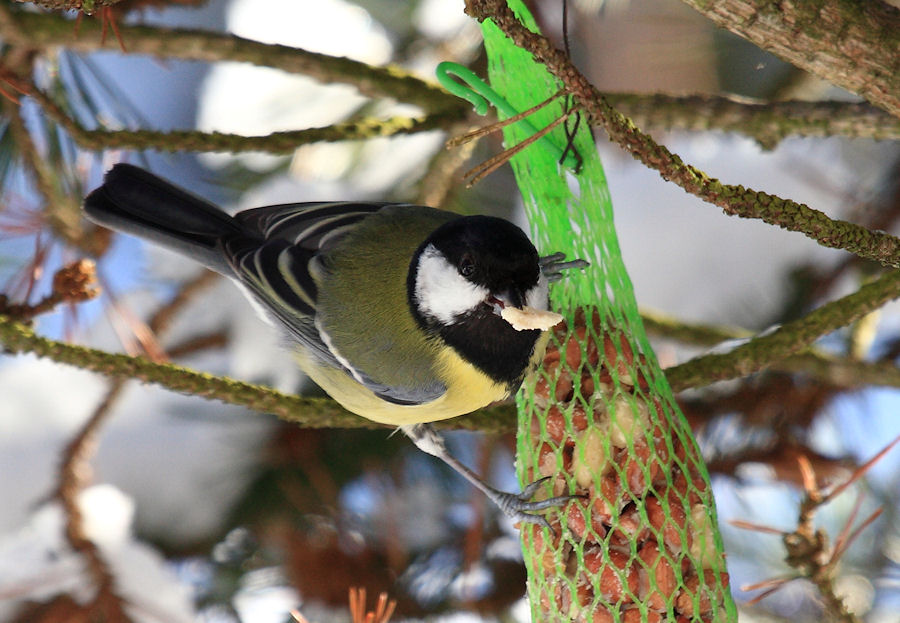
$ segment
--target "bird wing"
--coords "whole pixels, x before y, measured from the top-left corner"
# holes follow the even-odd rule
[[[299,247],[314,251],[322,251],[330,248],[362,220],[389,205],[403,205],[380,202],[318,202],[314,203],[287,204],[247,210],[235,215],[234,219],[245,228],[259,233],[265,239],[284,239]]]
[[[344,357],[320,321],[318,304],[319,292],[314,273],[321,268],[322,259],[365,220],[389,204],[383,203],[331,202],[327,203],[292,204],[247,210],[234,215],[244,233],[222,239],[222,248],[238,280],[273,317],[321,363],[342,370],[384,400],[395,404],[414,405],[432,401],[444,394],[446,387],[436,379],[416,383],[411,387],[400,387],[378,382]]]

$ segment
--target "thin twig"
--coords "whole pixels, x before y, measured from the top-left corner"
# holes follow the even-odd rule
[[[496,132],[533,114],[551,103],[556,99],[561,96],[562,92],[559,92],[530,108],[511,117],[482,126],[459,136],[454,136],[447,140],[446,147],[449,149],[458,147],[480,137]]]
[[[159,308],[146,323],[148,328],[154,333],[159,335],[167,331],[177,314],[200,292],[210,287],[219,280],[220,274],[205,269],[192,279],[187,281],[180,285],[174,297],[167,303]]]
[[[898,437],[858,468],[846,481],[826,492],[818,485],[811,465],[804,455],[797,458],[803,478],[805,494],[800,503],[796,526],[793,531],[786,531],[742,520],[731,520],[731,524],[739,528],[757,532],[781,535],[786,552],[786,561],[796,572],[795,576],[773,578],[742,587],[746,591],[768,588],[748,603],[754,604],[779,590],[792,579],[804,578],[812,582],[818,590],[823,600],[826,613],[837,620],[846,623],[861,623],[861,619],[849,610],[843,600],[835,591],[834,582],[840,560],[856,537],[880,516],[882,509],[878,509],[867,517],[859,526],[853,527],[861,502],[861,496],[832,546],[824,530],[815,528],[815,516],[819,510],[852,484],[860,480],[873,465],[882,458],[900,441]]]
[[[102,620],[117,623],[130,620],[125,611],[123,599],[115,592],[115,578],[97,547],[86,535],[78,497],[91,480],[91,460],[98,444],[99,431],[113,412],[113,406],[121,395],[128,378],[122,377],[111,380],[107,393],[78,433],[65,448],[60,468],[57,492],[66,518],[66,537],[73,549],[85,557],[90,575],[98,591],[86,609]],[[175,315],[189,302],[191,298],[214,281],[209,272],[204,272],[194,279],[187,282],[171,300],[157,309],[148,323],[157,335],[165,333]],[[54,291],[83,290],[93,282],[81,278],[70,269],[62,269],[54,279]]]
[[[484,162],[463,174],[463,178],[472,177],[467,184],[467,188],[473,186],[507,162],[514,156],[535,142],[539,140],[548,134],[559,125],[565,122],[569,115],[564,114],[536,133],[523,140],[519,143],[490,158]]]
[[[59,238],[92,256],[97,251],[96,244],[86,230],[80,212],[80,205],[59,188],[57,172],[52,168],[43,154],[39,150],[27,128],[19,107],[4,99],[1,103],[3,113],[9,124],[9,130],[19,152],[32,175],[36,190],[44,205],[44,220]]]
[[[90,260],[82,259],[67,265],[59,269],[54,276],[51,292],[34,304],[22,303],[10,304],[4,295],[0,295],[0,313],[7,316],[23,322],[27,322],[42,314],[50,312],[60,305],[66,303],[73,304],[92,299],[99,295],[100,291],[96,286],[96,276],[94,263]]]
[[[425,174],[417,183],[418,191],[415,200],[415,204],[437,207],[445,206],[453,195],[459,190],[458,173],[471,156],[477,145],[477,141],[472,141],[454,150],[440,150],[435,153],[428,165]],[[448,135],[454,135],[464,127],[471,127],[468,123],[460,122],[447,128]]]
[[[126,614],[122,598],[116,593],[114,577],[96,545],[86,536],[78,498],[91,479],[90,460],[95,450],[99,431],[111,413],[112,407],[121,394],[125,384],[125,379],[113,380],[106,395],[85,424],[64,450],[62,463],[59,469],[59,479],[57,492],[66,520],[65,536],[71,547],[85,558],[90,576],[97,590],[86,610],[103,620],[112,623],[123,623],[130,620]]]

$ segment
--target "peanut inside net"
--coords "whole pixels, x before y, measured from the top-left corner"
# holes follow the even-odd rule
[[[541,616],[562,620],[611,621],[722,621],[729,579],[716,544],[709,486],[693,439],[674,430],[666,404],[650,388],[647,357],[635,352],[624,332],[604,323],[598,312],[578,311],[572,321],[556,328],[540,374],[526,390],[525,407],[530,413],[528,437],[540,444],[520,446],[522,462],[527,466],[524,480],[551,477],[553,495],[575,494],[585,497],[571,500],[559,516],[551,517],[552,534],[536,526],[525,527],[525,543],[533,553],[532,570],[542,588],[538,598]]]

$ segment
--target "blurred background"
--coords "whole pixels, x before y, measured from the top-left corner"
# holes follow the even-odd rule
[[[231,210],[296,201],[361,199],[421,202],[465,213],[492,213],[525,224],[508,166],[468,189],[462,172],[504,149],[496,135],[455,151],[444,150],[446,138],[490,121],[462,113],[435,129],[389,138],[311,143],[273,153],[83,147],[39,101],[16,92],[16,85],[31,81],[65,113],[88,129],[216,132],[257,135],[418,113],[412,104],[364,95],[352,84],[256,64],[153,56],[153,38],[165,45],[165,31],[127,31],[134,25],[218,32],[381,66],[392,63],[432,82],[436,63],[450,59],[486,73],[479,29],[458,0],[235,0],[125,1],[89,17],[55,12],[65,29],[33,21],[35,47],[2,39],[3,117],[0,139],[0,291],[11,303],[35,302],[48,293],[55,269],[82,256],[96,258],[101,297],[36,317],[38,334],[111,351],[143,355],[292,392],[316,394],[234,286],[183,259],[123,235],[110,238],[79,219],[77,204],[116,161],[142,165]],[[131,382],[117,387],[98,375],[26,355],[3,356],[0,366],[0,621],[56,621],[93,594],[90,568],[64,543],[63,512],[55,497],[63,453],[93,413],[107,411],[80,501],[85,531],[97,544],[134,621],[286,622],[295,609],[310,621],[348,621],[347,588],[385,591],[399,604],[392,620],[521,621],[528,617],[517,531],[470,487],[390,430],[305,430],[271,416]],[[802,493],[796,456],[807,456],[822,481],[838,482],[900,434],[900,395],[895,387],[829,382],[803,372],[767,372],[683,393],[679,398],[709,460],[735,595],[745,621],[818,621],[822,613],[812,586],[799,580],[758,603],[739,587],[790,573],[779,535],[739,530],[726,522],[737,519],[793,530]],[[757,221],[730,218],[645,168],[596,132],[610,186],[621,244],[641,308],[685,322],[761,331],[857,289],[879,268]],[[855,100],[724,31],[677,0],[571,0],[568,33],[573,59],[600,90],[614,93],[727,94],[760,99]],[[766,148],[745,133],[673,131],[652,127],[653,137],[713,177],[803,202],[833,217],[899,233],[898,143],[846,137],[788,138]],[[868,622],[900,622],[900,450],[886,455],[857,484],[817,514],[821,526],[833,536],[883,506],[884,514],[856,539],[840,564],[837,586],[851,608]],[[821,340],[820,349],[890,366],[900,354],[900,314],[893,303],[858,324]],[[452,450],[502,488],[514,489],[514,437],[451,432]],[[656,332],[652,336],[663,366],[680,363],[708,348]],[[532,3],[544,32],[562,45],[562,2]],[[2,12],[38,10],[5,2]]]

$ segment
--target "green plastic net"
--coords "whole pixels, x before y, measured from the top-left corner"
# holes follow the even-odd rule
[[[511,158],[534,238],[542,253],[562,251],[570,258],[586,258],[592,265],[584,271],[572,271],[550,291],[553,308],[566,315],[566,322],[553,331],[544,366],[519,392],[518,476],[523,484],[549,475],[548,495],[580,494],[557,513],[547,514],[554,531],[531,525],[521,527],[529,579],[528,590],[534,621],[639,622],[736,621],[708,474],[692,435],[647,340],[618,244],[608,190],[590,130],[583,123],[573,142],[584,163],[577,175],[558,166],[555,155],[538,142]],[[492,22],[483,23],[491,85],[521,111],[559,91],[561,85],[526,52],[514,46]],[[564,113],[560,100],[529,117],[534,126],[544,127]],[[528,131],[514,124],[503,130],[507,145],[519,144],[528,137]],[[520,2],[510,2],[520,19],[532,30],[537,28]],[[560,127],[549,136],[562,148],[566,141]]]

